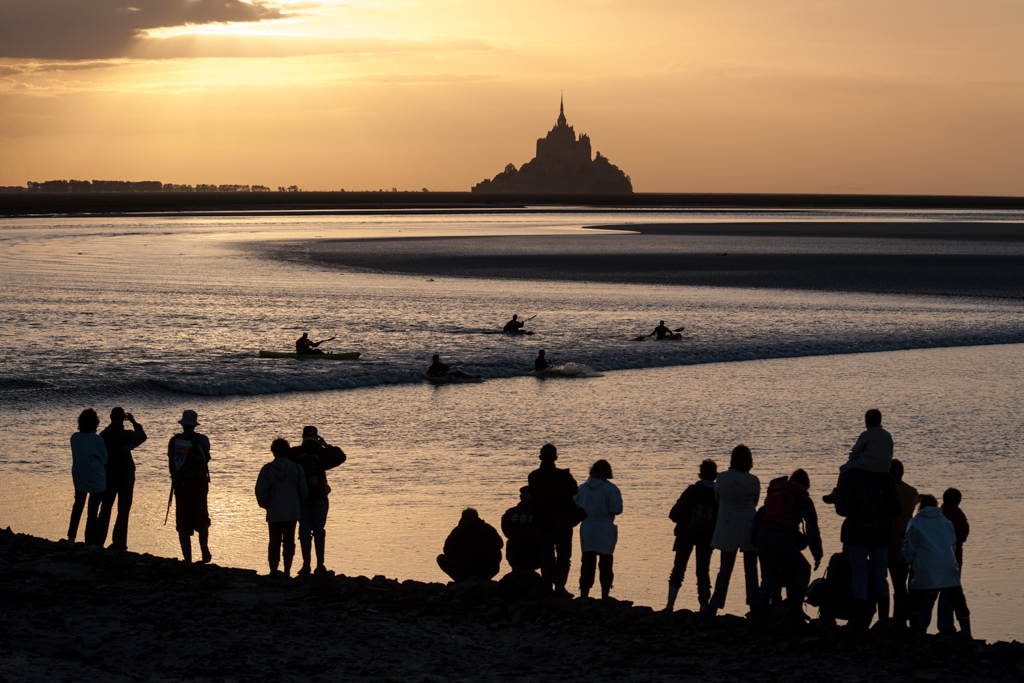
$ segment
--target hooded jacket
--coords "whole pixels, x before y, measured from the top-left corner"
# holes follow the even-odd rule
[[[587,516],[580,526],[580,540],[582,552],[595,552],[607,555],[613,554],[617,539],[617,527],[614,523],[615,516],[623,512],[623,503],[621,494],[617,486],[602,478],[591,476],[579,488],[573,500],[580,507],[587,511]]]
[[[301,466],[286,457],[276,457],[273,461],[264,465],[259,473],[255,489],[258,504],[267,510],[266,519],[268,523],[275,522],[298,521],[300,516],[300,503],[308,494],[305,473]]]
[[[902,555],[905,561],[913,567],[913,577],[910,584],[910,589],[923,590],[932,590],[960,586],[959,567],[955,558],[956,536],[952,523],[946,518],[938,507],[929,506],[920,510],[908,525],[904,537]]]

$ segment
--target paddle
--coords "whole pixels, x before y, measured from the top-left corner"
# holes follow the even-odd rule
[[[166,526],[167,522],[169,518],[169,511],[170,511],[173,499],[174,487],[174,478],[172,474],[172,481],[166,513],[165,518],[164,525]]]

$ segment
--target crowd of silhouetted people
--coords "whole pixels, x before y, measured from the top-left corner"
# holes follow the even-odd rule
[[[673,611],[691,556],[695,556],[697,595],[701,613],[711,616],[725,607],[736,556],[742,554],[747,616],[769,624],[788,617],[805,618],[804,602],[818,606],[824,619],[846,619],[854,631],[866,631],[875,616],[920,634],[927,630],[937,598],[939,633],[955,633],[954,615],[966,637],[971,634],[970,617],[960,580],[963,544],[970,530],[957,489],[946,490],[942,504],[903,481],[904,470],[878,410],[868,410],[865,428],[839,472],[837,484],[822,500],[843,517],[839,551],[831,556],[825,576],[811,583],[811,566],[802,551],[809,549],[817,570],[825,556],[808,475],[802,468],[769,482],[760,509],[762,487],[753,470],[753,453],[743,444],[733,448],[728,469],[720,473],[714,460],[704,460],[698,467],[698,480],[684,490],[668,514],[675,525],[675,559],[669,575],[666,611]],[[614,555],[618,534],[615,517],[623,512],[623,499],[607,460],[594,461],[586,481],[579,485],[568,469],[557,468],[558,448],[548,443],[540,449],[540,463],[520,490],[520,502],[501,517],[503,537],[472,508],[465,509],[437,559],[438,566],[455,582],[492,579],[499,574],[504,553],[512,572],[502,579],[536,595],[550,593],[567,599],[575,527],[579,527],[580,552],[579,596],[587,599],[597,579],[602,599],[609,599],[614,579]],[[297,526],[302,559],[298,574],[328,573],[324,563],[325,528],[329,507],[328,471],[346,462],[345,452],[322,439],[316,426],[305,426],[298,446],[280,438],[271,443],[272,460],[260,469],[255,488],[257,504],[267,510],[268,562],[271,574],[291,575]],[[110,549],[125,551],[136,474],[132,450],[147,440],[144,428],[119,406],[111,411],[109,425],[98,434],[99,417],[92,408],[83,411],[71,441],[75,495],[67,539],[74,545],[83,511],[87,511],[84,539],[87,546],[104,547],[115,503],[117,511]],[[210,441],[195,429],[200,425],[196,411],[184,410],[180,430],[168,441],[167,460],[171,483],[165,524],[174,501],[176,527],[184,561],[192,562],[192,535],[198,535],[202,563],[210,562],[208,505]],[[719,552],[719,571],[712,590],[710,563],[715,550]]]

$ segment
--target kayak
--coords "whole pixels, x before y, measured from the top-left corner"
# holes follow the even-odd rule
[[[653,341],[681,340],[683,336],[679,333],[674,333],[676,334],[669,335],[660,339],[656,339]]]
[[[541,379],[548,378],[569,378],[578,376],[583,370],[578,367],[569,368],[563,367],[555,367],[544,370],[530,372],[534,376]]]
[[[530,330],[515,330],[517,331],[506,332],[502,331],[502,333],[512,336],[519,335],[528,336],[534,334],[534,331]]]
[[[319,360],[351,360],[360,358],[360,352],[329,353],[317,354],[307,354],[299,355],[294,353],[290,353],[260,350],[259,357],[264,358],[281,358]]]
[[[484,381],[480,375],[473,375],[459,371],[455,372],[432,376],[424,374],[422,378],[434,384],[448,384],[471,383],[478,383]]]

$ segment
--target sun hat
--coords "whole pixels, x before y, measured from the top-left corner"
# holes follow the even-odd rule
[[[196,411],[192,410],[184,410],[182,418],[177,422],[184,426],[199,426],[200,424],[197,420],[197,415]]]

